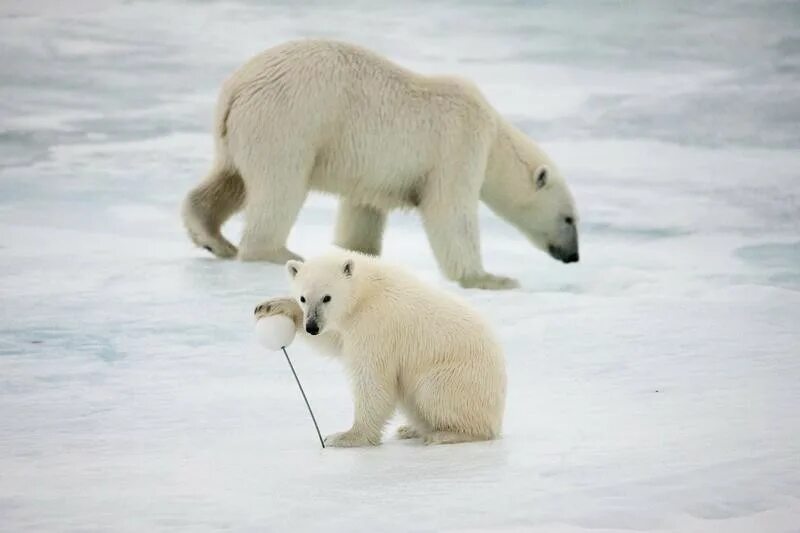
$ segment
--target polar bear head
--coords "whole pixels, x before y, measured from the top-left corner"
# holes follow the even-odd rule
[[[337,255],[319,257],[305,262],[290,259],[286,264],[294,297],[303,311],[303,321],[305,332],[316,336],[326,330],[337,330],[342,318],[352,309],[355,296],[355,263],[352,257],[336,254]]]
[[[549,253],[552,257],[565,263],[573,263],[579,261],[578,230],[578,215],[572,195],[563,176],[546,154],[533,142],[513,127],[509,126],[498,137],[488,163],[486,181],[482,190],[482,196],[485,202],[493,211],[519,229],[536,247]]]

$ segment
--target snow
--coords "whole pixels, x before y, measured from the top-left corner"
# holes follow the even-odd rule
[[[375,3],[358,2],[56,2],[11,0],[0,5],[0,529],[4,531],[450,531],[542,531],[793,532],[800,521],[800,142],[798,5],[788,1],[629,3],[625,2]],[[506,349],[510,381],[504,438],[496,442],[433,448],[387,436],[377,449],[322,450],[284,357],[256,346],[251,311],[262,299],[287,292],[282,267],[217,261],[190,246],[178,219],[179,201],[211,164],[211,113],[219,84],[238,64],[269,45],[300,36],[331,36],[362,43],[420,71],[457,73],[474,78],[500,110],[548,148],[569,178],[581,208],[582,263],[564,267],[531,248],[512,228],[482,210],[483,246],[488,269],[521,278],[522,289],[509,292],[463,291],[441,279],[416,216],[397,213],[389,221],[385,256],[418,269],[421,277],[461,293],[490,317]],[[296,342],[289,351],[324,433],[345,430],[352,419],[349,393],[340,367]],[[331,198],[311,197],[289,241],[296,251],[310,256],[330,243],[335,204]],[[224,230],[234,238],[242,228],[237,218]]]

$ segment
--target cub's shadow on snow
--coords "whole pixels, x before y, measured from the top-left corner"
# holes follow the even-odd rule
[[[351,448],[330,448],[319,450],[318,459],[310,457],[308,452],[294,452],[305,456],[306,460],[320,463],[313,468],[325,468],[333,476],[345,471],[352,481],[360,480],[381,483],[393,482],[399,485],[413,483],[423,480],[432,480],[445,486],[460,479],[481,480],[496,479],[498,472],[504,472],[509,465],[508,439],[486,442],[464,443],[456,445],[423,445],[420,439],[399,440],[395,435],[397,424],[387,426],[382,445],[375,447]],[[396,471],[399,458],[414,474],[413,479],[395,475],[387,475]],[[307,445],[310,449],[313,444],[311,434]],[[459,459],[454,461],[454,455]]]

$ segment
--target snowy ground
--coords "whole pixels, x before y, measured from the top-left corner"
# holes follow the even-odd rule
[[[623,530],[761,532],[800,532],[800,10],[796,2],[503,2],[491,8],[475,2],[364,3],[292,2],[96,2],[4,1],[0,7],[0,530],[5,531],[502,531],[570,532]],[[222,79],[251,54],[289,38],[322,35],[363,43],[421,71],[458,73],[474,78],[500,110],[545,145],[569,177],[582,212],[582,263],[563,266],[530,248],[512,229],[484,213],[484,254],[490,270],[520,277],[523,289],[504,293],[460,291],[492,319],[506,347],[510,379],[505,438],[489,444],[429,447],[388,437],[381,448],[321,451],[284,359],[254,346],[251,319],[254,303],[286,290],[281,267],[216,261],[191,248],[177,217],[181,195],[207,171],[211,155],[210,125],[215,94]],[[297,344],[290,349],[325,434],[345,429],[350,421],[350,399],[340,368]],[[455,291],[438,274],[417,217],[400,213],[390,219],[386,256],[418,268],[423,276]],[[334,202],[326,197],[310,199],[290,240],[299,253],[313,254],[331,241]],[[237,219],[225,230],[234,237],[242,226]]]

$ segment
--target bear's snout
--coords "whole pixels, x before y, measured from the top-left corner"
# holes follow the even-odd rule
[[[579,253],[576,251],[572,253],[565,256],[562,260],[565,263],[571,263],[578,262],[579,260]]]
[[[318,325],[317,324],[314,320],[309,320],[306,324],[306,332],[312,335],[316,335],[319,334],[320,330]]]
[[[566,249],[552,245],[548,245],[548,253],[554,258],[564,263],[574,263],[579,261],[579,253],[577,248],[571,249]]]

